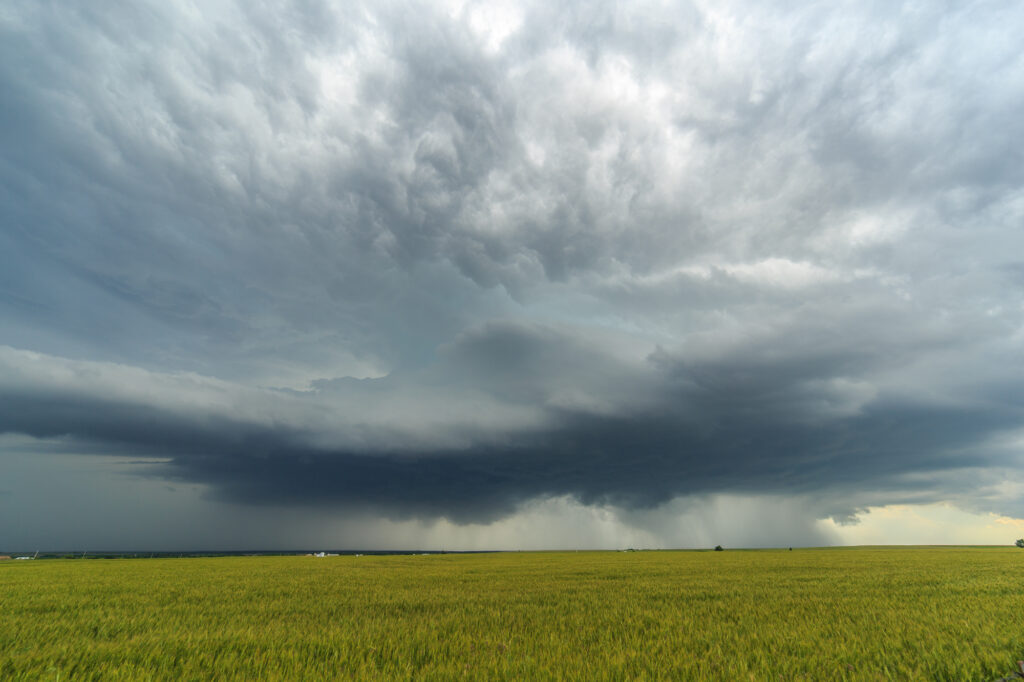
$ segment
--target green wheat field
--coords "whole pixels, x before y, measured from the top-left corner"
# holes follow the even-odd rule
[[[690,551],[458,554],[419,556],[259,557],[9,561],[0,566],[0,680],[408,679],[751,680],[993,680],[1010,674],[1024,654],[1024,551],[1012,548],[878,548],[702,552]]]

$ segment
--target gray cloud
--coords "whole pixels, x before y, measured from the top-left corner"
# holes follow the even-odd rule
[[[727,351],[726,360],[681,360],[661,351],[632,367],[568,335],[506,323],[470,331],[444,350],[436,366],[373,380],[340,379],[318,382],[313,392],[258,390],[204,379],[147,374],[119,366],[82,364],[7,351],[6,375],[22,377],[4,398],[4,428],[40,437],[69,436],[101,443],[127,454],[172,458],[153,472],[213,485],[225,499],[255,504],[323,505],[374,509],[383,514],[441,516],[463,521],[500,518],[531,498],[569,495],[586,503],[630,508],[659,506],[678,496],[715,492],[841,496],[830,513],[847,514],[856,490],[925,491],[939,497],[963,490],[971,481],[941,481],[942,474],[1005,464],[1005,452],[985,441],[1021,428],[1021,403],[988,392],[1014,382],[994,383],[981,392],[933,401],[849,377],[888,367],[862,353],[775,347],[766,357]],[[48,374],[27,364],[51,366]]]
[[[743,4],[619,8],[613,4],[517,7],[473,2],[365,7],[308,1],[279,4],[212,2],[198,14],[146,3],[104,12],[84,2],[20,7],[0,13],[0,238],[0,430],[56,441],[69,450],[160,457],[149,475],[206,484],[218,498],[247,504],[338,506],[392,516],[494,521],[539,498],[568,498],[625,510],[649,510],[679,497],[718,493],[802,495],[801,513],[845,517],[872,503],[953,500],[967,508],[1024,513],[996,483],[1021,478],[1021,272],[1024,69],[1015,41],[1024,16],[1016,7]]]

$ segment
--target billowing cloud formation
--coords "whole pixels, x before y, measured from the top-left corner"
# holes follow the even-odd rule
[[[338,506],[396,517],[492,522],[537,499],[566,499],[638,513],[681,497],[722,493],[800,495],[810,515],[844,518],[871,504],[952,500],[966,508],[1024,515],[1005,483],[1021,481],[1024,222],[1024,60],[1016,46],[1024,10],[1011,6],[892,7],[842,3],[798,8],[768,3],[528,6],[470,2],[368,6],[299,0],[284,4],[214,2],[198,10],[144,3],[110,12],[82,1],[0,11],[0,259],[0,430],[63,442],[71,450],[160,458],[151,475],[206,484],[222,499],[253,504]]]

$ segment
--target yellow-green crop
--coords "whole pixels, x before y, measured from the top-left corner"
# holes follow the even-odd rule
[[[758,680],[837,679],[989,680],[1009,674],[1024,652],[1024,552],[1014,548],[863,549],[782,551],[514,553],[481,555],[285,557],[5,562],[0,568],[0,679],[126,679],[586,679]]]

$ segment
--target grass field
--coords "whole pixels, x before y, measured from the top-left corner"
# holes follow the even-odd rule
[[[1024,551],[1014,548],[865,548],[781,551],[516,553],[477,555],[294,557],[13,561],[0,565],[0,679],[439,679],[650,679],[717,680],[838,679],[991,680],[1009,674],[1024,653]]]

